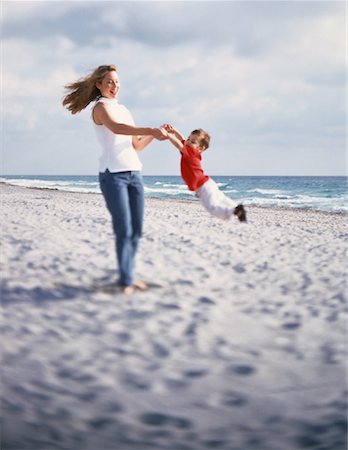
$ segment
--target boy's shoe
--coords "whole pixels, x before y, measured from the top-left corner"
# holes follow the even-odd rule
[[[236,206],[234,210],[234,216],[235,214],[238,218],[240,222],[245,222],[247,221],[246,216],[246,212],[242,204],[240,204]]]

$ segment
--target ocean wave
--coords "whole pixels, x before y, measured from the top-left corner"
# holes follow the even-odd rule
[[[225,177],[214,177],[221,191],[231,198],[242,202],[246,205],[312,209],[325,211],[342,212],[348,212],[348,194],[344,180],[335,178],[331,181],[325,178],[311,178],[309,181],[300,177],[291,179],[273,178],[261,180],[250,177],[233,178],[233,184]],[[87,193],[100,193],[98,176],[1,176],[0,182],[31,188],[37,188]],[[145,197],[152,198],[195,199],[195,194],[190,191],[179,176],[166,177],[144,176]],[[280,184],[283,189],[277,189]]]
[[[73,182],[65,180],[47,180],[32,178],[33,179],[23,178],[0,178],[0,182],[16,186],[31,188],[46,189],[55,190],[59,190],[71,192],[96,193],[100,193],[99,184],[98,182],[91,182],[87,183],[83,180],[77,180]]]
[[[247,190],[247,192],[253,192],[258,193],[264,195],[281,195],[285,194],[284,191],[275,189],[268,189],[257,188],[253,189]]]
[[[159,189],[158,189],[151,187],[145,185],[144,188],[145,194],[148,194],[149,196],[166,197],[164,196],[171,197],[180,196],[182,197],[187,196],[192,197],[190,196],[194,196],[194,193],[188,190],[186,186],[180,186],[179,188]]]
[[[223,191],[226,195],[232,193],[232,194],[240,192],[238,190],[234,189],[224,189]]]
[[[341,200],[336,198],[335,200],[329,199],[322,197],[298,196],[297,198],[294,197],[290,198],[270,198],[252,197],[244,198],[243,201],[244,205],[257,206],[284,207],[291,208],[310,209],[315,210],[348,213],[348,208],[347,203]]]

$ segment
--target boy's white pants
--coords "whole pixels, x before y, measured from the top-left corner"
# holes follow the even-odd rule
[[[196,191],[196,195],[200,200],[202,204],[208,212],[217,217],[223,219],[228,219],[234,214],[234,210],[237,205],[232,199],[228,197],[221,191],[219,189],[215,181],[210,178]]]

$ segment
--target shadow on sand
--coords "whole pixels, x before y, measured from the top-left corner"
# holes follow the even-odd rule
[[[37,286],[33,287],[17,286],[8,286],[6,281],[1,283],[0,288],[0,292],[1,304],[4,306],[16,303],[27,303],[32,302],[39,305],[49,301],[70,301],[93,293],[92,289],[80,286],[66,285],[58,285],[50,287],[45,287]]]
[[[51,286],[42,286],[26,287],[22,285],[13,286],[9,286],[4,279],[0,284],[0,303],[4,306],[20,303],[29,303],[31,302],[37,305],[40,305],[50,301],[71,301],[90,298],[93,294],[102,293],[114,296],[115,295],[124,295],[119,285],[115,282],[112,282],[105,280],[95,280],[88,286],[61,284],[57,283]],[[150,289],[161,288],[162,286],[152,283],[148,283]]]

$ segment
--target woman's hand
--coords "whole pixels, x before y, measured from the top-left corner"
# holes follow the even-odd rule
[[[167,133],[163,130],[160,128],[153,128],[152,132],[152,136],[156,139],[161,141],[162,140],[168,139]]]
[[[169,135],[173,135],[180,141],[186,140],[185,139],[185,138],[175,127],[170,124],[164,124],[160,127],[162,128],[168,133],[169,133],[168,138],[170,139],[171,137]]]

